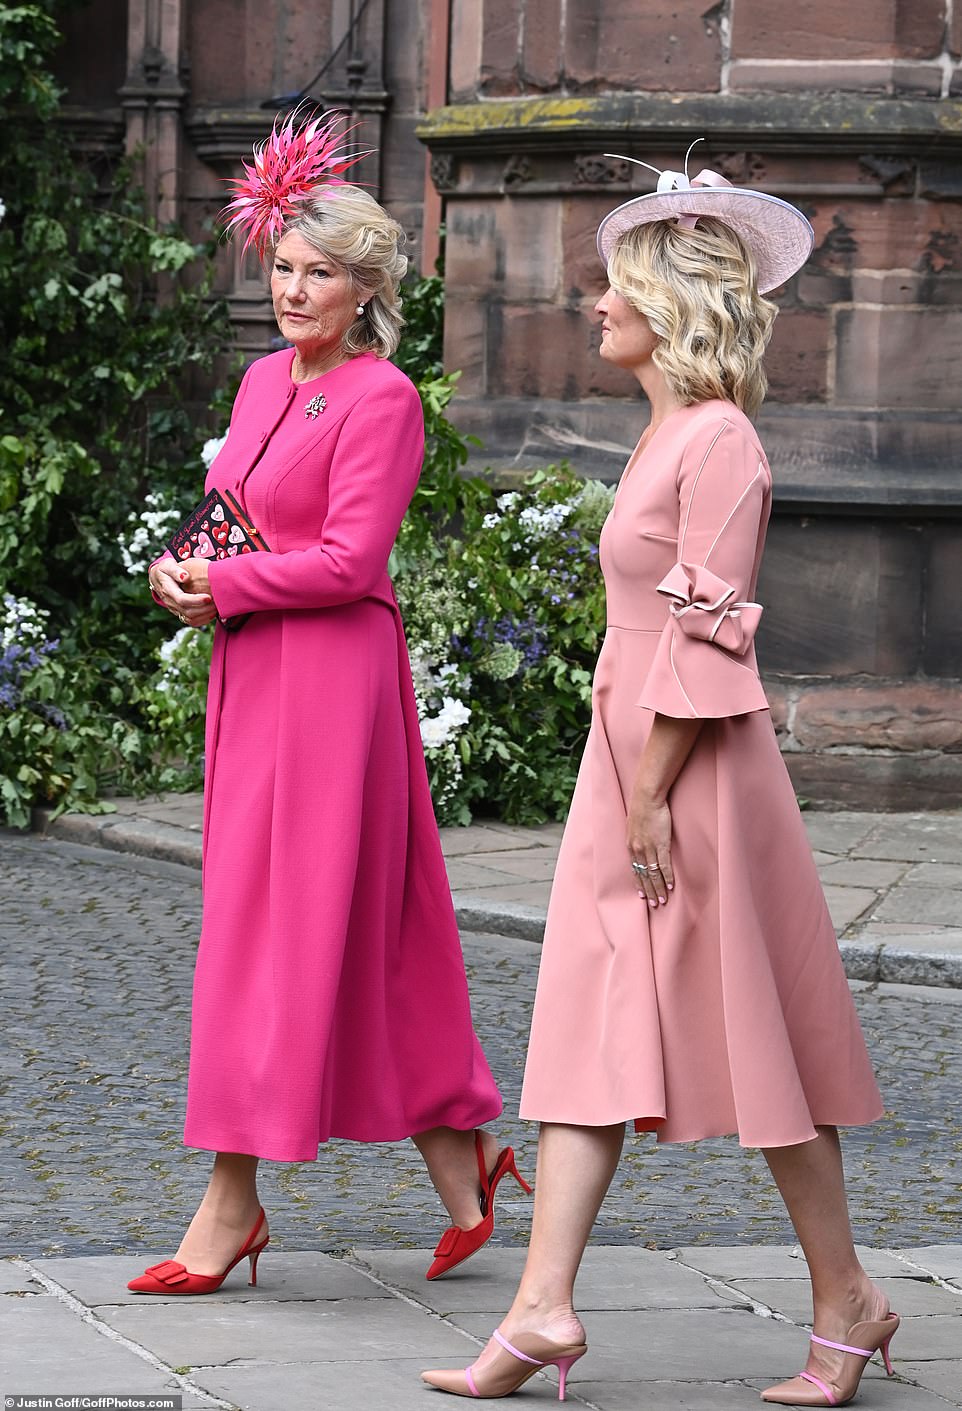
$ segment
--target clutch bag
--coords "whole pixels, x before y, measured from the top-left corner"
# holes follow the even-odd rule
[[[167,540],[167,548],[176,560],[198,557],[218,560],[270,549],[262,534],[253,524],[234,496],[228,491],[223,491],[212,489]],[[225,628],[238,631],[251,614],[243,614],[227,619],[219,618]]]

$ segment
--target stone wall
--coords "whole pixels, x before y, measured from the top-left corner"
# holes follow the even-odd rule
[[[431,40],[431,0],[194,0],[93,0],[65,18],[67,38],[58,69],[67,89],[66,118],[75,141],[85,150],[135,154],[140,176],[160,218],[178,219],[193,236],[206,236],[225,201],[225,179],[238,174],[254,143],[266,137],[276,112],[291,95],[303,94],[312,107],[350,109],[363,124],[363,142],[379,151],[355,169],[358,178],[390,205],[409,232],[415,261],[419,260],[422,210],[427,185],[425,152],[414,130],[428,103],[426,51]],[[220,259],[219,288],[230,300],[240,346],[249,357],[265,350],[276,330],[265,294],[266,282],[257,257],[226,245]]]

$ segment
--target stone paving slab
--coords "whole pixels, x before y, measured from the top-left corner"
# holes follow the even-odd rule
[[[606,1381],[590,1379],[577,1384],[576,1395],[590,1405],[601,1407],[606,1411],[747,1411],[748,1407],[758,1408],[758,1392],[748,1385],[716,1382],[672,1382],[646,1381],[642,1393],[636,1381]],[[641,1359],[646,1353],[642,1347],[638,1354]],[[568,1399],[572,1399],[570,1389]]]
[[[497,854],[513,847],[528,849],[548,848],[555,849],[560,838],[560,825],[542,825],[524,829],[496,823],[477,823],[468,828],[448,827],[439,830],[445,857],[464,856],[492,853]]]
[[[903,1317],[896,1339],[892,1344],[892,1351],[900,1360],[911,1361],[948,1360],[958,1356],[962,1347],[959,1316],[957,1312],[953,1314],[938,1314],[930,1316],[915,1316]],[[962,1393],[962,1377],[957,1387]]]
[[[941,1314],[959,1316],[962,1312],[962,1290],[954,1292],[922,1276],[876,1279],[877,1284],[889,1298],[891,1307],[903,1317]],[[812,1314],[810,1286],[807,1278],[766,1280],[738,1279],[733,1286],[755,1302],[779,1313],[797,1324],[810,1323]],[[903,1338],[900,1329],[899,1342]]]
[[[962,987],[962,811],[925,814],[803,813],[850,979]],[[463,930],[496,931],[522,939],[540,942],[562,824],[525,828],[487,820],[468,827],[440,830],[459,922]],[[144,800],[117,799],[117,813],[103,816],[65,815],[55,821],[39,810],[34,823],[52,836],[169,862],[200,866],[201,796],[168,795]],[[908,942],[904,938],[917,932],[921,939]]]
[[[349,1342],[345,1343],[343,1359],[290,1363],[280,1375],[276,1366],[269,1364],[193,1369],[192,1380],[214,1394],[247,1411],[444,1411],[451,1399],[430,1390],[420,1379],[420,1371],[431,1363],[420,1353],[380,1360],[353,1361]],[[461,1364],[471,1361],[476,1351],[466,1340]]]
[[[958,891],[937,889],[931,886],[914,886],[905,884],[889,895],[876,907],[873,919],[884,921],[907,921],[919,924],[958,927],[962,921],[962,900]]]
[[[553,878],[557,857],[557,846],[533,849],[519,849],[514,851],[482,855],[482,871],[488,871],[498,877],[506,875],[513,880],[544,881],[550,882]]]
[[[42,1290],[42,1286],[32,1276],[29,1271],[7,1259],[0,1259],[0,1295],[28,1293],[32,1295],[39,1294]]]
[[[834,885],[830,880],[824,883],[824,892],[833,924],[837,932],[843,932],[878,903],[878,891],[860,887]]]
[[[905,882],[910,885],[935,887],[942,889],[950,888],[962,891],[962,861],[958,865],[947,863],[925,863],[912,866],[905,874]],[[863,866],[874,865],[863,862]]]
[[[843,888],[854,887],[868,888],[874,891],[889,888],[919,869],[908,868],[904,863],[833,857],[829,854],[816,854],[816,860],[823,883],[835,885]],[[939,874],[947,864],[926,865]],[[934,877],[929,885],[939,886],[944,884]],[[953,880],[952,885],[962,887],[962,880]]]
[[[670,1253],[623,1246],[601,1248],[588,1246],[577,1280],[577,1304],[585,1313],[597,1310],[704,1308],[730,1308],[741,1301],[738,1292],[715,1289],[696,1272],[681,1265]],[[424,1279],[424,1259],[420,1253],[392,1250],[354,1250],[351,1257],[396,1289],[443,1315],[506,1308],[514,1294],[524,1263],[524,1249],[488,1249],[479,1252],[462,1271],[456,1270],[442,1280],[429,1282]]]
[[[766,1245],[753,1247],[725,1246],[680,1246],[675,1252],[677,1259],[686,1266],[722,1280],[734,1282],[743,1279],[796,1279],[806,1277],[806,1266],[797,1245]],[[906,1266],[890,1253],[857,1245],[860,1259],[871,1277],[896,1277],[907,1273]]]
[[[0,1299],[0,1389],[6,1395],[57,1390],[81,1393],[158,1393],[172,1390],[170,1372],[155,1367],[117,1340],[111,1340],[73,1314],[56,1298],[46,1294],[23,1299],[7,1296]]]
[[[851,855],[862,858],[899,860],[912,863],[937,862],[957,864],[962,856],[962,813],[934,813],[921,815],[876,815],[873,825],[866,835],[851,847]]]
[[[862,842],[871,834],[876,822],[876,815],[850,812],[821,813],[805,811],[803,817],[811,844],[814,849],[829,854],[848,855],[858,850]]]
[[[256,1304],[246,1301],[230,1305],[182,1298],[177,1302],[154,1301],[137,1307],[108,1307],[98,1310],[103,1323],[133,1341],[148,1347],[168,1365],[204,1366],[266,1362],[279,1366],[311,1360],[381,1361],[409,1357],[417,1347],[419,1356],[445,1358],[464,1356],[464,1340],[447,1321],[426,1317],[423,1312],[397,1299],[347,1299],[339,1301],[271,1302],[266,1299]]]
[[[348,1298],[385,1299],[389,1294],[342,1260],[319,1252],[278,1253],[271,1244],[258,1266],[259,1285],[252,1288],[246,1281],[247,1262],[231,1276],[219,1290],[204,1297],[211,1304],[260,1303],[264,1301],[328,1301]],[[170,1303],[185,1306],[182,1296],[140,1295],[127,1291],[126,1282],[148,1264],[159,1262],[159,1256],[153,1253],[43,1259],[43,1271],[88,1307],[125,1306],[143,1307]]]
[[[914,1362],[899,1362],[897,1366],[898,1376],[907,1378],[934,1393],[954,1407],[962,1405],[962,1368],[958,1360],[946,1361]],[[906,1406],[912,1404],[906,1401]]]
[[[933,1275],[944,1279],[962,1281],[962,1244],[934,1245],[915,1248],[909,1248],[900,1252],[907,1263],[916,1264]]]

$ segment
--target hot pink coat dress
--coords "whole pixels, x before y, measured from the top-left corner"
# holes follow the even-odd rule
[[[745,1146],[780,1146],[810,1140],[817,1124],[862,1124],[879,1118],[882,1107],[797,803],[777,745],[751,641],[762,610],[753,600],[771,502],[770,470],[752,425],[732,404],[713,400],[677,411],[632,455],[600,539],[608,625],[594,680],[591,728],[563,840],[550,902],[521,1106],[524,1118],[601,1126],[634,1119],[637,1130],[654,1129],[662,1141],[686,1141],[734,1132]],[[705,722],[671,791],[673,890],[667,905],[653,910],[638,896],[626,846],[627,801],[654,713]]]
[[[418,478],[423,454],[423,419],[417,390],[396,367],[367,353],[304,385],[291,382],[292,351],[284,350],[253,363],[238,392],[228,437],[206,481],[239,497],[273,551],[210,563],[211,592],[220,615],[254,614],[236,634],[216,628],[208,701],[204,833],[204,909],[196,971],[185,1143],[281,1160],[312,1160],[329,1136],[393,1141],[442,1124],[468,1130],[498,1115],[502,1102],[473,1030],[462,955],[427,780],[402,625],[387,570],[388,557]],[[313,419],[304,408],[321,393],[327,406]]]

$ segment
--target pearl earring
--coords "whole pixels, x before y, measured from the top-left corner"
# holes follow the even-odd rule
[[[358,317],[362,316],[365,309],[365,304],[359,303],[356,308],[356,313]]]

